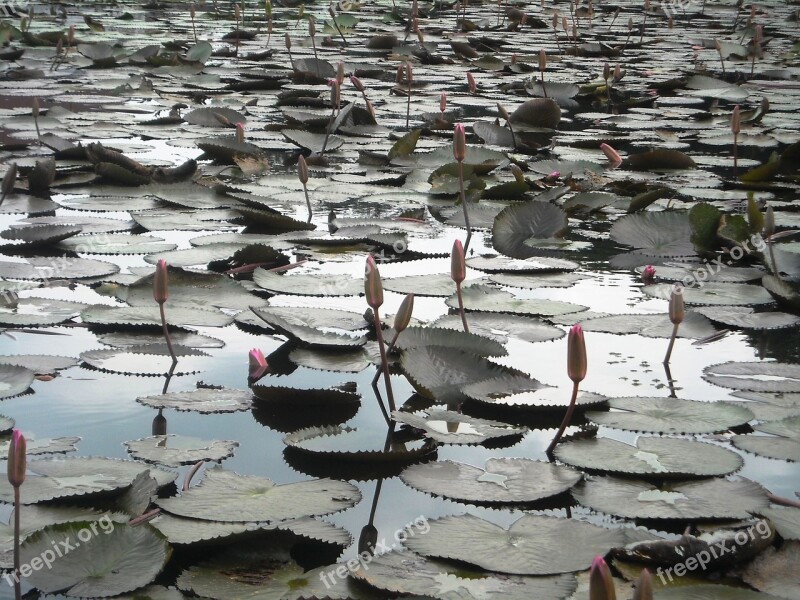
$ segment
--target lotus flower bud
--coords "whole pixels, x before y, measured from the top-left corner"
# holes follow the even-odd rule
[[[37,119],[40,113],[40,108],[39,99],[36,97],[33,98],[32,107],[32,116]]]
[[[235,14],[235,18],[238,24],[241,18],[241,8],[239,4],[238,3],[234,5]]]
[[[358,92],[362,93],[365,91],[365,87],[359,78],[354,75],[351,75],[349,79],[352,84],[356,89]]]
[[[446,109],[447,105],[447,96],[446,92],[441,92],[440,97],[440,103],[439,105],[441,114],[442,113],[444,113]]]
[[[366,266],[365,287],[365,292],[368,305],[375,311],[383,304],[383,289],[380,275],[378,268],[372,255],[368,255]]]
[[[3,178],[2,185],[2,193],[4,197],[9,194],[13,191],[16,181],[18,168],[16,162],[11,162]]]
[[[308,26],[309,37],[314,38],[316,33],[316,28],[315,23],[313,19],[309,19]]]
[[[645,285],[649,285],[653,283],[655,279],[656,273],[656,268],[652,265],[648,265],[642,270],[641,277],[642,281]]]
[[[497,102],[497,107],[498,111],[502,118],[508,122],[510,121],[510,116],[507,110],[502,104],[498,103]]]
[[[301,183],[305,186],[309,179],[309,172],[307,164],[305,157],[301,154],[298,159],[297,165],[297,169],[298,177]]]
[[[524,174],[522,170],[519,166],[515,164],[511,164],[510,169],[517,183],[524,184],[525,180]]]
[[[196,15],[196,8],[194,3],[190,5],[190,16],[192,20],[194,20]]]
[[[590,600],[616,600],[615,590],[611,573],[604,559],[600,556],[596,556],[592,564],[590,572],[589,593]]]
[[[345,74],[345,68],[344,63],[340,61],[337,65],[336,79],[339,86],[343,85]]]
[[[245,141],[244,123],[240,122],[236,122],[236,140],[241,143]]]
[[[9,483],[15,488],[19,488],[25,480],[26,468],[26,441],[23,435],[18,429],[14,429],[12,435],[8,450],[7,463],[7,473]]]
[[[566,16],[562,16],[562,27],[566,35],[567,34],[569,33],[569,28],[568,21]]]
[[[451,255],[451,277],[456,284],[461,284],[464,280],[466,276],[465,254],[461,240],[456,239],[453,245]]]
[[[580,324],[576,324],[570,330],[568,336],[568,362],[567,366],[569,378],[576,384],[580,382],[585,378],[587,370],[587,358],[583,330]]]
[[[468,89],[471,94],[475,94],[477,91],[477,84],[471,72],[467,72],[466,76],[468,84]]]
[[[618,82],[619,81],[624,77],[624,73],[621,68],[619,64],[618,63],[615,67],[613,77],[614,82]]]
[[[602,143],[600,146],[600,148],[607,158],[612,165],[619,165],[622,161],[622,159],[618,152],[608,144]]]
[[[340,103],[340,88],[338,82],[336,78],[328,80],[328,84],[331,88],[331,93],[330,98],[332,107],[338,107]]]
[[[74,44],[75,38],[75,26],[74,24],[69,26],[67,39],[68,45],[68,46],[72,46]]]
[[[775,222],[774,211],[772,206],[768,206],[765,212],[764,221],[763,233],[764,237],[768,239],[775,233]]]
[[[554,13],[553,16],[552,21],[552,25],[554,29],[557,29],[558,23],[558,13]]]
[[[291,39],[288,32],[285,32],[284,38],[285,46],[287,50],[291,50],[292,44]]]
[[[328,8],[328,12],[331,17],[335,19],[336,15],[333,5],[332,3]]]
[[[254,382],[261,378],[267,371],[269,367],[263,352],[260,349],[254,348],[249,352],[249,375],[248,377],[251,382]]]
[[[413,311],[414,301],[414,293],[408,293],[402,302],[394,318],[394,328],[397,334],[398,334],[405,330],[410,322]]]
[[[676,284],[672,289],[669,301],[669,307],[668,311],[670,320],[675,325],[680,323],[684,320],[685,314],[685,307],[683,295],[683,290],[682,286]]]
[[[740,106],[737,104],[734,108],[732,113],[731,122],[731,130],[734,136],[737,136],[740,132]]]
[[[636,585],[632,600],[653,600],[653,585],[652,576],[647,569],[643,569]]]
[[[453,143],[453,150],[454,158],[459,162],[464,161],[466,156],[466,142],[464,125],[460,123],[455,125]]]
[[[398,85],[402,83],[404,77],[405,69],[404,65],[401,64],[397,66],[395,84]]]
[[[414,80],[412,64],[410,62],[406,62],[405,65],[406,77],[406,81],[410,84]]]
[[[153,293],[155,301],[159,304],[162,304],[166,302],[168,298],[168,273],[167,264],[164,259],[160,259],[157,264],[153,285]]]
[[[271,0],[266,0],[265,5],[265,10],[267,18],[272,16],[272,4]]]
[[[546,68],[547,62],[547,58],[546,53],[544,49],[540,49],[539,54],[538,60],[539,64],[539,70],[543,72]]]
[[[610,66],[608,62],[607,61],[604,65],[603,72],[603,77],[606,82],[607,82],[610,77],[611,73]]]

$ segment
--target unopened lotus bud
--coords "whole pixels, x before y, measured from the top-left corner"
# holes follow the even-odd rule
[[[685,314],[685,307],[683,295],[683,287],[677,284],[673,286],[670,297],[668,312],[670,320],[674,325],[680,324],[684,320]]]
[[[569,28],[568,21],[566,16],[562,16],[562,27],[563,31],[567,34],[569,33]]]
[[[312,39],[313,38],[315,37],[316,31],[315,23],[313,19],[310,19],[308,23],[308,29],[309,35]]]
[[[772,206],[768,206],[765,212],[763,233],[765,238],[771,237],[775,232],[775,220],[774,211]]]
[[[268,370],[269,368],[267,361],[261,349],[253,348],[249,353],[248,359],[249,369],[248,379],[252,382],[254,382],[261,378]]]
[[[265,12],[267,17],[270,18],[272,15],[272,4],[271,0],[266,0],[265,5]]]
[[[166,261],[164,259],[160,259],[157,264],[153,285],[153,293],[155,301],[159,304],[164,304],[168,298],[168,269]]]
[[[653,283],[655,279],[656,273],[656,268],[652,265],[648,265],[642,270],[641,277],[642,281],[645,285],[649,285]]]
[[[609,63],[606,62],[604,65],[603,72],[603,77],[606,82],[607,82],[610,77],[611,74],[610,67]]]
[[[620,65],[618,63],[615,67],[613,77],[614,82],[618,82],[619,81],[624,77],[624,73],[621,69]]]
[[[642,571],[636,585],[632,600],[653,600],[654,596],[652,575],[650,574],[649,570],[645,568]]]
[[[352,84],[356,89],[358,92],[362,93],[365,91],[365,87],[359,78],[354,75],[351,75],[349,79]]]
[[[344,80],[345,76],[345,68],[344,63],[340,61],[337,65],[336,79],[339,86],[343,85]]]
[[[309,179],[309,172],[307,164],[305,157],[301,154],[298,159],[297,167],[298,177],[301,183],[305,186]]]
[[[365,293],[368,305],[375,311],[383,304],[383,289],[380,274],[372,254],[367,257],[365,280]]]
[[[539,70],[542,71],[546,70],[547,60],[547,58],[546,53],[544,49],[540,49],[539,54],[538,60],[539,66]]]
[[[460,123],[455,125],[453,141],[453,151],[454,157],[459,163],[466,159],[466,139],[464,125]]]
[[[40,106],[38,98],[34,97],[33,99],[32,106],[32,116],[37,119],[40,113]]]
[[[74,24],[69,26],[67,39],[68,45],[68,46],[72,46],[74,44],[75,38],[75,26]]]
[[[621,157],[617,151],[609,145],[603,142],[600,146],[601,150],[612,164],[617,165],[621,163],[622,161]]]
[[[333,5],[331,3],[328,8],[328,12],[331,17],[335,19],[336,15]]]
[[[242,122],[238,122],[237,124],[236,122],[236,140],[241,143],[244,142],[245,138],[244,125]]]
[[[453,245],[451,255],[451,277],[456,284],[459,284],[463,282],[466,276],[465,253],[461,240],[456,239]]]
[[[412,66],[410,62],[406,62],[405,66],[406,74],[406,81],[409,83],[413,82],[414,78],[413,74],[413,70]]]
[[[331,88],[331,95],[330,93],[331,105],[333,107],[338,107],[340,103],[340,90],[338,81],[334,78],[329,80],[328,84]]]
[[[235,19],[238,25],[239,20],[240,22],[241,16],[241,8],[239,4],[238,3],[234,5],[235,15]]]
[[[570,329],[568,336],[568,363],[567,367],[569,377],[575,384],[579,383],[585,378],[587,371],[587,357],[585,345],[584,334],[581,325],[577,324]]]
[[[16,183],[18,167],[16,162],[11,162],[3,178],[2,185],[2,193],[3,197],[4,197],[12,192]]]
[[[498,111],[502,118],[508,122],[509,120],[510,122],[510,116],[507,110],[502,104],[498,103],[497,104]]]
[[[447,107],[447,96],[446,92],[442,92],[440,95],[440,101],[439,105],[441,114],[445,112]]]
[[[517,183],[524,184],[525,180],[524,174],[522,170],[519,166],[515,164],[511,164],[510,169]]]
[[[195,4],[191,4],[190,7],[190,16],[192,20],[194,20],[196,15],[196,9]]]
[[[734,136],[737,136],[740,132],[740,106],[736,105],[733,110],[731,120],[731,130]]]
[[[553,15],[552,22],[552,27],[555,29],[557,29],[558,25],[558,13],[554,13]]]
[[[512,53],[510,61],[511,64],[514,65],[517,63],[518,58],[516,53]]]
[[[26,439],[18,429],[14,429],[12,433],[7,455],[7,474],[9,483],[15,488],[19,488],[25,480],[26,468]],[[16,510],[20,510],[17,505]]]
[[[471,72],[467,72],[466,76],[468,84],[468,88],[470,93],[475,94],[477,91],[477,84]]]
[[[627,25],[628,29],[631,30],[633,29],[633,20],[630,16]]]
[[[412,316],[414,303],[414,294],[409,292],[402,302],[395,316],[394,323],[394,328],[397,334],[398,334],[405,330],[410,322]]]
[[[397,68],[396,73],[395,84],[398,85],[402,83],[404,78],[405,73],[405,69],[404,65],[400,64]]]
[[[292,45],[290,36],[289,36],[288,32],[285,32],[284,38],[285,46],[287,50],[291,50]]]
[[[615,590],[611,573],[605,561],[601,556],[596,556],[593,562],[590,571],[589,586],[589,596],[590,600],[616,600]]]

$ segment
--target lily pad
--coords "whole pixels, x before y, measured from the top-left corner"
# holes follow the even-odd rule
[[[499,213],[495,219],[492,231],[492,242],[495,249],[505,255],[517,259],[525,259],[536,255],[538,251],[525,243],[529,239],[563,238],[568,228],[568,221],[566,213],[560,208],[546,201],[531,201],[520,204],[509,206]],[[566,194],[567,188],[555,188],[543,194],[549,197],[558,197],[554,189]]]
[[[480,444],[489,440],[508,437],[521,436],[527,432],[527,428],[511,425],[497,421],[492,421],[480,419],[449,410],[430,410],[423,415],[398,411],[392,412],[392,418],[396,421],[407,424],[414,428],[423,430],[426,436],[440,443],[447,444]]]
[[[671,338],[674,327],[667,314],[625,314],[623,315],[611,315],[592,318],[580,322],[585,331],[618,334],[637,334],[652,338]],[[716,333],[716,328],[701,314],[688,310],[678,330],[678,338],[701,339]]]
[[[18,299],[15,306],[0,306],[0,324],[14,326],[38,326],[55,325],[71,319],[77,316],[86,308],[86,304],[55,299],[30,297]]]
[[[159,409],[172,409],[180,411],[189,411],[203,414],[239,412],[249,410],[252,406],[252,395],[251,391],[226,388],[201,388],[196,390],[183,392],[172,392],[164,394],[137,398],[137,402],[149,407]]]
[[[658,600],[779,600],[776,596],[744,588],[725,585],[705,584],[670,586],[658,591]]]
[[[575,270],[579,267],[578,263],[564,259],[549,257],[532,257],[524,259],[514,259],[503,256],[493,255],[483,255],[467,259],[466,263],[469,267],[489,273],[503,273],[526,274],[567,272]]]
[[[486,357],[507,355],[506,349],[499,343],[491,339],[472,333],[451,329],[432,327],[409,327],[401,334],[396,343],[396,347],[401,350],[409,350],[423,346],[431,346],[450,347]]]
[[[177,365],[173,364],[173,359],[166,343],[160,343],[141,346],[133,346],[121,349],[90,350],[82,353],[80,357],[83,362],[92,367],[99,370],[117,373],[151,376],[163,375],[171,372],[175,375],[188,374],[202,370],[203,359],[210,356],[206,353],[200,350],[174,345],[173,349],[178,360]]]
[[[607,412],[588,412],[586,417],[597,424],[624,430],[645,432],[678,434],[683,433],[709,433],[725,431],[753,420],[753,414],[745,408],[722,402],[704,402],[674,398],[644,397],[611,398],[608,402],[610,408],[615,410]]]
[[[81,320],[86,323],[95,325],[148,326],[162,327],[159,307],[152,304],[148,306],[135,306],[131,307],[100,305],[90,306],[81,312]],[[167,320],[170,325],[178,326],[224,327],[233,322],[233,318],[219,311],[200,308],[192,306],[170,305],[169,300],[166,305]]]
[[[556,458],[569,465],[596,472],[628,475],[651,476],[660,478],[689,477],[710,477],[727,475],[741,468],[743,461],[739,455],[718,445],[677,438],[639,436],[635,446],[608,438],[578,439],[559,444],[554,451]]]
[[[777,549],[770,547],[747,565],[742,576],[743,580],[755,588],[759,590],[787,600],[792,600],[800,596],[800,573],[798,573],[797,566],[800,561],[800,542],[794,541],[789,541]]]
[[[316,296],[343,296],[363,294],[364,288],[363,281],[340,275],[307,274],[299,275],[281,275],[259,268],[253,273],[253,281],[260,287],[274,294],[286,294]]]
[[[344,144],[344,139],[336,135],[332,134],[328,136],[322,133],[314,133],[302,130],[288,130],[281,130],[282,135],[294,144],[311,152],[319,154],[323,152],[336,150]]]
[[[323,331],[303,325],[292,324],[285,320],[277,314],[271,312],[269,308],[258,308],[252,307],[251,310],[277,332],[289,338],[292,343],[308,348],[339,349],[352,349],[366,344],[366,337],[354,337],[349,335]]]
[[[465,309],[469,311],[482,311],[494,313],[509,313],[536,316],[552,316],[583,311],[587,307],[567,302],[534,298],[528,299],[521,299],[508,292],[487,286],[478,284],[463,289],[462,294]],[[453,294],[446,301],[446,305],[457,309],[459,305],[457,294]],[[471,315],[467,315],[468,323]]]
[[[182,465],[193,464],[199,461],[214,461],[219,462],[233,455],[234,449],[239,446],[238,442],[217,440],[207,441],[192,437],[172,434],[167,435],[161,435],[125,442],[129,452],[133,458],[140,460],[177,468]]]
[[[388,444],[386,434],[379,431],[339,426],[323,426],[306,428],[286,435],[283,442],[292,449],[314,457],[322,457],[339,461],[350,461],[360,463],[388,463],[413,461],[435,450],[436,445],[427,440],[395,441],[390,439]]]
[[[800,508],[787,507],[789,508],[768,508],[760,509],[757,514],[769,519],[770,523],[774,526],[778,533],[783,539],[788,540],[800,541]]]
[[[800,392],[800,365],[776,362],[737,362],[733,361],[710,366],[703,370],[703,378],[710,383],[724,387],[743,391],[784,393],[795,392]]]
[[[236,522],[285,520],[299,517],[330,514],[354,506],[361,498],[358,488],[346,482],[322,479],[279,485],[266,478],[240,475],[215,467],[207,470],[201,483],[183,492],[179,497],[158,499],[157,503],[162,509],[175,515],[213,521]]]
[[[530,503],[563,493],[580,481],[582,475],[578,471],[544,462],[517,458],[492,458],[487,461],[484,469],[467,464],[450,461],[435,461],[408,467],[400,476],[404,483],[416,489],[433,495],[468,503]]]
[[[71,357],[48,355],[21,355],[14,355],[0,356],[0,365],[14,365],[26,368],[38,375],[54,374],[57,371],[71,368],[78,365],[79,361]]]
[[[26,441],[26,456],[34,456],[46,454],[52,454],[73,452],[77,450],[75,444],[82,438],[75,436],[67,437],[35,439],[28,438]],[[0,459],[6,459],[8,455],[8,451],[10,444],[10,440],[0,440]]]
[[[642,253],[650,256],[665,257],[694,256],[695,251],[691,241],[691,227],[687,213],[671,212],[645,212],[627,215],[615,222],[610,231],[610,237],[615,242],[633,247]]]
[[[165,242],[163,238],[130,234],[108,234],[104,233],[96,235],[82,235],[63,240],[59,243],[59,247],[76,253],[117,255],[140,254],[168,251],[176,248],[176,244]]]
[[[800,461],[800,416],[796,416],[777,421],[764,423],[754,426],[754,430],[772,435],[768,436],[748,435],[735,435],[731,441],[736,447],[759,455],[779,460]]]
[[[0,398],[6,398],[16,396],[26,391],[34,381],[36,373],[24,367],[10,364],[0,364]]]
[[[707,305],[722,305],[731,306],[762,305],[774,303],[774,299],[762,286],[754,285],[727,283],[712,283],[705,284],[701,287],[682,287],[682,293],[686,304]],[[641,290],[647,295],[668,300],[674,287],[670,284],[645,285]]]
[[[494,340],[503,345],[511,338],[533,343],[558,339],[566,335],[563,330],[535,318],[501,314],[487,313],[471,313],[469,317],[470,332]],[[433,322],[433,326],[442,328],[462,330],[463,325],[459,315],[445,315]]]

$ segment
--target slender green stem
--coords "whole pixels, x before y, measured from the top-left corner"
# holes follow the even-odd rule
[[[310,223],[312,218],[312,209],[311,205],[308,191],[307,186],[304,182],[303,186],[305,197],[305,199],[307,204],[308,214],[307,222]]]
[[[553,457],[553,450],[560,440],[571,421],[573,416],[576,404],[579,386],[579,382],[575,381],[573,384],[572,396],[564,418],[556,434],[545,452],[552,463]]]
[[[165,309],[165,303],[160,303],[159,306],[164,336],[168,349],[173,361],[173,365],[177,363],[178,361],[177,357],[174,350],[169,332],[166,318]]]
[[[772,270],[774,275],[780,279],[780,276],[776,261],[774,254],[773,245],[770,239],[768,239],[767,242]]]
[[[387,355],[392,352],[399,336],[399,333],[396,333],[394,337],[387,350]],[[372,381],[372,385],[375,386],[381,374],[380,370],[375,373]]]
[[[21,506],[20,495],[20,487],[15,485],[14,490],[14,578],[15,600],[21,600],[20,563],[20,510]]]
[[[385,384],[390,410],[393,412],[395,409],[395,405],[390,375],[387,355],[387,351],[384,345],[383,333],[378,309],[374,309],[376,334],[380,352]]]
[[[472,231],[468,213],[467,202],[465,195],[463,171],[463,161],[458,161],[459,182],[460,196],[460,200],[461,200],[467,234],[466,240],[464,246],[464,252],[467,253],[472,235]]]
[[[458,303],[459,303],[459,309],[462,322],[465,333],[469,333],[469,327],[467,322],[462,293],[462,288],[460,283],[456,283]]]
[[[674,324],[672,333],[668,347],[664,360],[664,364],[668,364],[670,362],[671,356],[678,331],[680,323]]]

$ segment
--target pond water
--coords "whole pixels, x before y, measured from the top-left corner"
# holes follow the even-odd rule
[[[468,126],[467,161],[493,160],[489,174],[468,175],[468,185],[490,187],[515,182],[508,158],[522,168],[525,185],[470,204],[475,228],[467,258],[498,254],[498,240],[517,259],[575,261],[576,281],[514,287],[485,269],[468,267],[466,287],[474,278],[531,306],[539,299],[572,303],[589,310],[550,317],[564,333],[574,322],[584,324],[589,369],[580,389],[610,397],[680,398],[710,403],[739,399],[702,376],[708,367],[727,362],[797,364],[800,339],[796,325],[774,330],[732,326],[725,337],[694,343],[732,318],[732,306],[746,304],[761,312],[796,312],[800,265],[787,239],[776,251],[785,289],[756,275],[748,287],[773,292],[778,303],[730,288],[698,285],[704,299],[687,308],[722,306],[715,320],[696,315],[682,327],[704,333],[677,338],[668,370],[662,363],[669,336],[666,299],[645,291],[636,267],[654,263],[659,284],[677,279],[663,275],[673,263],[701,264],[697,249],[709,241],[689,209],[704,202],[746,226],[748,194],[758,209],[774,206],[779,230],[796,228],[798,113],[796,10],[782,3],[760,3],[754,15],[718,2],[659,3],[644,19],[641,3],[621,2],[576,19],[577,41],[562,30],[559,17],[571,15],[567,2],[526,5],[530,21],[520,28],[489,4],[467,8],[469,33],[455,33],[455,10],[420,4],[419,25],[428,46],[403,42],[404,25],[390,3],[337,5],[335,24],[325,6],[273,7],[274,29],[268,44],[264,4],[246,3],[238,58],[219,55],[237,45],[221,37],[238,26],[227,1],[197,6],[195,44],[188,5],[172,3],[154,11],[126,2],[110,7],[89,3],[79,11],[65,4],[66,20],[39,5],[26,39],[12,20],[3,29],[24,55],[1,62],[2,170],[17,162],[21,177],[0,208],[0,232],[26,226],[24,219],[46,215],[56,237],[75,222],[85,229],[58,240],[39,228],[28,242],[2,247],[2,289],[15,290],[20,304],[4,307],[0,356],[49,355],[75,358],[75,365],[33,382],[27,392],[1,400],[0,409],[31,441],[79,435],[75,456],[130,458],[125,442],[151,436],[157,416],[166,417],[166,433],[239,443],[223,469],[287,484],[322,477],[350,480],[362,496],[351,508],[315,512],[354,538],[326,559],[344,561],[359,555],[358,537],[369,522],[395,551],[397,534],[412,523],[467,513],[507,528],[524,514],[543,514],[608,526],[637,526],[668,538],[705,519],[628,519],[582,505],[565,492],[550,502],[510,504],[450,500],[413,489],[397,476],[414,458],[384,461],[357,452],[383,450],[388,427],[371,387],[375,365],[348,372],[327,369],[338,359],[313,350],[286,357],[291,344],[252,315],[243,323],[207,327],[194,321],[182,328],[220,341],[203,356],[180,357],[177,367],[191,372],[167,377],[162,356],[121,352],[99,358],[92,351],[112,349],[103,335],[131,331],[161,334],[156,321],[147,326],[107,325],[88,306],[146,306],[156,259],[173,264],[167,318],[191,301],[207,306],[219,318],[247,308],[246,289],[256,306],[296,308],[296,317],[326,331],[325,314],[303,310],[308,307],[363,313],[368,307],[361,288],[367,254],[376,256],[386,289],[381,315],[394,315],[406,294],[391,291],[390,279],[416,275],[415,326],[457,313],[434,288],[449,275],[452,242],[465,237],[455,176],[431,173],[451,161],[452,124],[463,120]],[[423,460],[453,461],[481,467],[492,457],[547,461],[545,453],[570,397],[566,336],[532,343],[519,338],[527,311],[504,309],[507,354],[490,360],[552,387],[557,411],[500,411],[475,403],[425,401],[398,369],[392,377],[395,400],[411,413],[438,407],[529,427],[522,437],[476,445],[441,444]],[[247,390],[248,351],[259,347],[275,367],[258,384],[280,387],[282,411],[261,403],[240,412],[212,414],[151,408],[136,399],[212,386]],[[57,155],[56,175],[44,206],[26,192],[34,166],[66,141],[101,144],[149,167],[173,167],[198,158],[196,180],[125,186],[133,172],[101,171],[106,161]],[[235,294],[214,278],[212,292],[182,281],[178,269],[201,270],[251,243],[241,233],[255,233],[286,257],[233,263],[300,263],[280,277],[286,294],[245,273]],[[681,436],[734,451],[744,463],[728,480],[752,479],[774,495],[792,499],[800,486],[799,464],[741,450],[730,441],[769,419],[750,419]],[[363,81],[378,118],[371,121],[360,93],[345,82],[342,99],[357,106],[319,158],[329,113],[329,86],[314,71],[333,71],[340,60]],[[547,53],[545,85],[563,108],[556,132],[538,127],[547,103],[514,119],[520,144],[508,147],[506,120],[495,121],[499,101],[512,112],[538,90],[540,47]],[[10,265],[36,256],[55,265],[64,256],[110,262],[120,272],[42,280],[19,276]],[[308,442],[316,457],[286,447],[284,436],[303,427],[335,424],[359,430],[345,460],[328,457],[329,437]],[[353,383],[361,404],[340,418],[316,405],[303,406],[300,391]],[[616,334],[591,330],[590,313],[662,315],[661,334],[653,338],[615,324]],[[788,441],[799,445],[796,376],[781,371],[744,380],[740,389],[770,380],[787,393],[786,406],[772,419],[789,421]],[[442,360],[440,375],[420,374],[433,384],[455,371],[470,384],[481,380],[448,363],[469,339],[437,336],[433,344],[456,346],[431,356]],[[591,423],[580,412],[566,434],[634,442],[637,432]],[[357,292],[333,296],[320,278],[318,290],[294,294],[288,281],[306,274],[356,284]],[[173,586],[180,572],[217,551],[181,548],[156,583]],[[309,157],[313,234],[304,231],[308,211],[294,167],[300,150]],[[676,152],[611,169],[599,147],[605,141],[628,158],[653,149]],[[135,233],[116,246],[163,239],[167,249],[108,251],[111,232]],[[72,23],[78,43],[51,69],[57,50],[44,33],[65,32]],[[705,259],[743,241],[715,223]],[[406,79],[395,85],[395,69],[412,55],[414,79],[406,128]],[[568,231],[555,231],[536,203],[569,210]],[[730,120],[734,105],[743,111],[737,170],[733,166]],[[60,320],[30,297],[82,303]],[[771,160],[782,154],[777,172],[743,183],[735,177]],[[770,273],[766,251],[721,269],[722,277],[746,265]],[[189,248],[205,248],[212,234],[235,244],[196,259],[186,257]],[[412,129],[423,129],[417,144],[386,160],[396,140]],[[608,93],[603,86],[605,61],[627,70]],[[626,214],[631,197],[652,191],[659,196],[652,204]],[[247,120],[243,141],[232,137],[232,110]],[[385,51],[364,44],[389,32],[397,36]],[[498,213],[533,206],[509,226]],[[436,123],[441,92],[447,92],[446,123]],[[764,51],[752,64],[747,54],[757,34]],[[337,214],[340,236],[327,235],[329,210]],[[179,118],[158,123],[176,103],[186,103]],[[393,447],[411,452],[422,447],[421,434],[413,440]],[[240,590],[221,588],[216,598],[250,597]],[[300,561],[307,568],[325,565],[312,551]],[[313,47],[307,29],[309,14],[318,21]],[[292,39],[293,81],[283,32]],[[368,352],[377,353],[373,332],[365,328]],[[42,105],[37,124],[30,114],[33,97]],[[464,77],[472,71],[479,90],[471,94]],[[117,219],[116,225],[88,224],[90,218]],[[679,225],[652,216],[680,214]],[[21,316],[44,313],[46,326]],[[20,281],[48,284],[19,291]],[[556,36],[550,24],[555,10],[559,15]],[[185,117],[205,105],[214,111]],[[238,83],[261,82],[245,92]],[[38,126],[46,145],[35,145]],[[177,485],[191,466],[181,466]],[[0,507],[6,521],[13,507]]]

